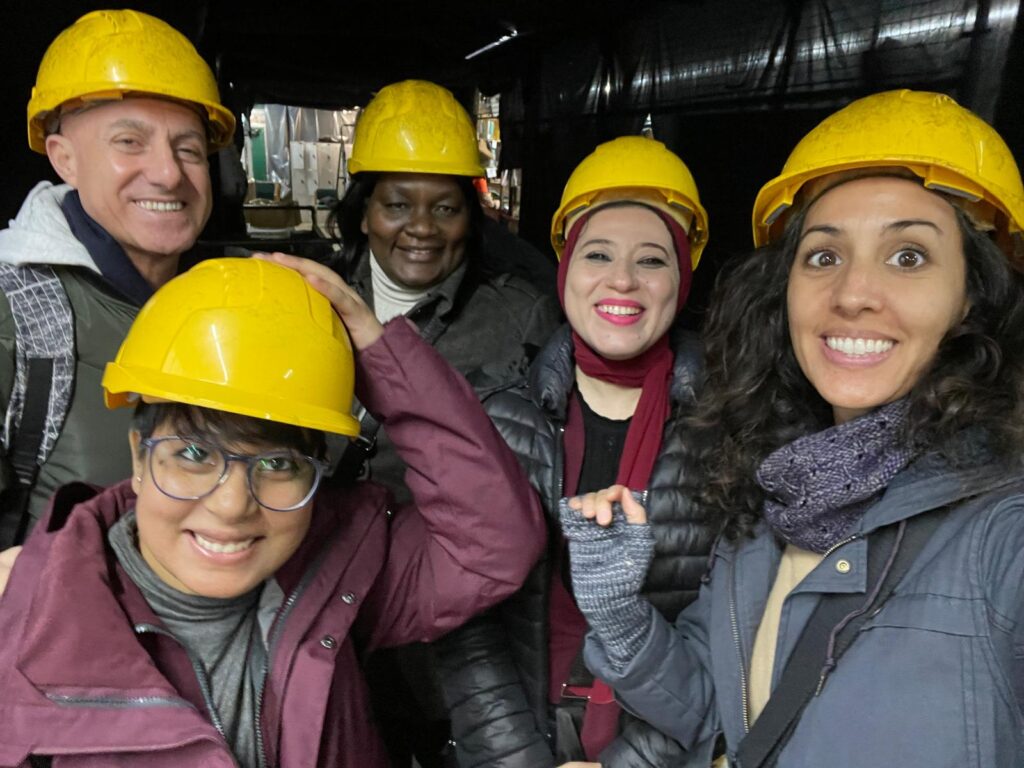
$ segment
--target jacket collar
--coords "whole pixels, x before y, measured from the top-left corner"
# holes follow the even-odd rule
[[[968,432],[961,439],[971,444],[972,454],[970,461],[954,466],[940,454],[933,452],[924,455],[893,479],[879,502],[867,510],[861,521],[858,532],[866,534],[876,529],[921,513],[953,504],[1011,485],[1024,482],[1024,465],[1001,460],[988,451],[979,435]]]
[[[426,294],[407,315],[413,320],[428,307],[435,306],[434,315],[444,319],[453,309],[467,274],[468,262],[464,260],[462,264],[450,275]],[[353,286],[373,309],[372,280],[369,251],[366,247],[351,271],[351,281]]]
[[[575,366],[571,326],[565,324],[554,333],[549,341],[538,354],[527,375],[527,381],[531,399],[542,410],[558,421],[564,421],[569,397],[575,385]],[[703,352],[701,343],[695,334],[677,325],[670,329],[670,343],[674,356],[670,398],[674,406],[694,403],[703,374]]]

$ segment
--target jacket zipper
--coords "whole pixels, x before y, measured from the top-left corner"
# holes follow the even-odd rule
[[[183,708],[196,709],[191,703],[183,699],[151,696],[139,697],[119,697],[101,696],[93,697],[64,695],[47,693],[46,698],[60,705],[89,707],[93,706],[129,708],[151,706],[162,706],[174,708]]]
[[[733,560],[730,571],[730,602],[729,606],[731,627],[734,641],[738,656],[741,687],[741,700],[743,719],[744,733],[749,733],[750,729],[749,714],[749,699],[748,684],[738,625],[738,619],[736,605],[736,576],[735,572],[736,564]],[[840,547],[860,537],[860,534],[854,534],[828,548],[822,556],[822,561]]]
[[[208,675],[200,660],[196,658],[190,649],[171,633],[160,627],[145,623],[135,624],[134,631],[138,634],[148,633],[160,635],[171,639],[184,649],[199,683],[201,693],[212,723],[222,738],[226,739],[222,722],[213,700]]]
[[[299,584],[286,599],[280,608],[268,638],[267,647],[261,667],[259,685],[257,692],[254,718],[255,724],[258,762],[259,768],[268,768],[262,725],[262,718],[263,702],[266,684],[270,671],[271,661],[278,641],[282,633],[285,621],[299,598],[304,592],[313,576],[319,569],[325,554],[321,552],[311,567],[307,568]]]
[[[738,658],[741,687],[741,700],[744,734],[749,733],[750,728],[749,717],[749,704],[748,685],[745,664],[739,631],[736,604],[736,576],[735,571],[736,565],[735,560],[731,563],[730,574],[730,595],[729,606],[731,627]]]
[[[826,559],[827,557],[837,549],[854,540],[860,538],[861,534],[858,533],[850,536],[834,544],[825,551],[822,556],[822,560]]]
[[[554,502],[556,510],[564,492],[564,438],[565,426],[561,425],[558,429],[558,435],[555,456],[555,493]]]

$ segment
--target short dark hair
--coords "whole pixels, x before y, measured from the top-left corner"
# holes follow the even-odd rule
[[[361,225],[366,209],[367,203],[383,173],[377,172],[362,172],[352,176],[344,194],[333,209],[328,219],[328,230],[332,236],[340,239],[341,245],[342,277],[350,278],[352,269],[366,249],[368,238],[362,231]],[[484,217],[478,194],[470,177],[452,176],[463,194],[469,217],[469,231],[466,243],[466,261],[471,265],[477,260],[477,256],[482,252]]]
[[[706,476],[702,497],[710,515],[717,516],[727,537],[749,534],[761,513],[764,496],[756,481],[756,471],[769,453],[799,437],[833,425],[832,410],[805,377],[795,357],[789,335],[786,300],[788,279],[805,217],[803,212],[789,220],[782,240],[727,264],[720,272],[704,332],[707,359],[706,382],[688,426],[693,430],[692,450],[697,453]],[[966,263],[966,294],[971,307],[962,321],[946,332],[931,366],[911,390],[906,439],[929,450],[938,450],[954,463],[971,460],[962,433],[969,426],[983,429],[993,450],[1003,457],[1016,457],[1024,443],[1024,278],[987,234],[976,230],[965,213],[955,206]]]
[[[145,439],[151,436],[159,425],[168,425],[180,436],[208,439],[222,445],[238,443],[249,443],[260,446],[289,448],[321,460],[326,452],[326,441],[323,431],[233,413],[175,402],[147,403],[141,400],[135,409],[131,427]]]

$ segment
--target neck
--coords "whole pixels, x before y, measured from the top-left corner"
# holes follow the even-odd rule
[[[158,289],[166,283],[177,274],[180,258],[180,254],[167,255],[146,253],[122,245],[126,254],[139,273],[153,289]]]
[[[373,298],[374,310],[378,320],[383,323],[394,317],[407,314],[428,292],[428,288],[409,288],[394,281],[384,271],[376,257],[371,251],[370,255],[371,277],[371,285]]]
[[[631,418],[635,412],[642,393],[642,387],[626,387],[606,382],[586,374],[577,366],[575,370],[575,381],[580,393],[587,404],[594,412],[606,418],[620,420]]]

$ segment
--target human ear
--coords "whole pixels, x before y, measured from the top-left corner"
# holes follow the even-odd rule
[[[67,137],[59,134],[50,134],[46,139],[45,143],[46,153],[54,170],[64,182],[77,188],[77,165],[73,142]]]
[[[141,434],[136,430],[130,430],[128,435],[132,459],[132,488],[134,493],[138,495],[141,489],[144,467],[141,448]]]

